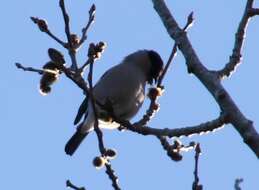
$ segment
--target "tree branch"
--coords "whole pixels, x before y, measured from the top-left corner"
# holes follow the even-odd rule
[[[232,55],[229,58],[229,62],[226,64],[224,68],[219,71],[218,72],[221,79],[228,77],[234,72],[241,61],[242,57],[241,53],[244,42],[245,36],[246,36],[246,32],[249,20],[252,16],[256,15],[257,10],[256,12],[254,9],[252,9],[253,0],[248,0],[246,6],[241,20],[238,27],[237,31],[235,35],[235,40],[234,47],[232,51]]]
[[[259,15],[259,8],[253,8],[249,10],[249,16],[253,17],[254,16]]]
[[[40,19],[36,17],[30,17],[33,22],[38,25],[39,29],[43,32],[44,32],[57,42],[65,48],[66,48],[66,43],[61,40],[53,34],[52,33],[49,29],[46,21],[42,19]]]
[[[167,138],[163,136],[157,136],[163,148],[166,152],[169,157],[174,161],[181,161],[183,156],[182,157],[181,152],[186,152],[192,149],[196,146],[194,142],[190,142],[190,144],[186,146],[182,145],[182,144],[178,139],[173,142],[175,143],[171,144],[169,143]]]
[[[177,44],[175,43],[171,53],[168,60],[166,65],[165,68],[164,68],[162,73],[158,80],[157,85],[157,87],[160,87],[162,83],[164,77],[174,57],[176,56],[177,52]],[[188,17],[187,22],[183,30],[186,31],[188,30],[193,23],[194,19],[193,18],[193,12],[191,12]]]
[[[115,174],[115,172],[112,168],[110,163],[107,163],[105,164],[106,168],[106,174],[108,175],[112,182],[112,186],[113,186],[115,190],[121,190],[121,188],[119,186],[118,182],[118,178]]]
[[[59,3],[62,13],[65,25],[65,32],[67,37],[68,43],[63,42],[49,31],[48,26],[46,21],[35,17],[31,17],[32,21],[38,26],[41,31],[46,33],[52,38],[68,50],[72,63],[70,69],[64,66],[65,61],[62,54],[56,50],[52,49],[52,54],[49,54],[51,60],[59,63],[61,58],[61,64],[55,64],[56,69],[59,74],[63,73],[70,79],[79,87],[83,90],[85,94],[89,95],[90,101],[92,105],[95,118],[94,129],[96,133],[98,138],[99,148],[101,154],[105,161],[106,172],[111,180],[113,186],[115,190],[120,190],[118,183],[118,178],[113,170],[109,161],[110,158],[105,157],[107,152],[104,146],[103,137],[102,131],[99,129],[98,122],[98,118],[97,111],[95,105],[95,101],[93,95],[93,83],[92,85],[93,66],[94,60],[100,58],[101,54],[106,46],[105,42],[100,42],[96,45],[91,43],[88,50],[88,59],[82,67],[78,69],[76,58],[76,51],[83,43],[87,38],[86,34],[91,24],[94,20],[95,6],[93,4],[89,11],[89,20],[86,26],[82,30],[82,36],[80,41],[75,34],[71,34],[70,30],[69,21],[69,16],[66,11],[65,6],[64,0],[60,0]],[[16,63],[17,68],[26,71],[36,72],[39,74],[43,74],[46,72],[52,72],[51,70],[45,69],[41,70],[30,67],[23,67],[20,63]],[[90,64],[90,67],[88,77],[89,89],[86,82],[82,76],[85,67]],[[66,181],[67,186],[76,190],[85,190],[85,188],[81,188],[77,187],[68,180]]]
[[[235,190],[242,190],[240,186],[240,185],[244,180],[241,178],[239,178],[235,180],[235,182],[234,186]]]
[[[220,79],[217,73],[210,71],[202,64],[192,46],[185,32],[180,28],[172,15],[163,0],[152,0],[154,7],[161,19],[167,31],[171,38],[175,40],[178,45],[178,47],[182,53],[184,55],[189,72],[193,73],[203,84],[208,90],[212,95],[220,107],[222,112],[229,115],[230,121],[242,137],[244,141],[256,155],[259,159],[259,136],[253,125],[253,123],[245,117],[236,105],[228,93],[220,83]]]
[[[72,46],[71,35],[69,23],[69,19],[70,20],[68,15],[66,11],[64,0],[60,0],[59,3],[62,13],[65,25],[65,31],[69,46],[70,48],[74,47]]]
[[[95,119],[94,126],[94,130],[96,134],[98,139],[99,149],[102,156],[104,156],[106,151],[103,140],[103,134],[99,127],[98,116],[96,108],[95,100],[93,94],[93,88],[92,79],[93,71],[94,55],[90,53],[96,53],[90,49],[94,47],[90,45],[88,53],[90,65],[88,76],[89,89],[88,93],[93,110]],[[112,186],[113,186],[115,190],[120,190],[120,188],[118,182],[118,177],[116,176],[114,171],[110,163],[107,163],[105,164],[106,168],[106,174],[108,175],[112,182]]]
[[[90,62],[90,67],[88,77],[89,89],[88,93],[93,110],[94,115],[95,119],[94,126],[94,131],[96,132],[98,139],[99,145],[99,149],[101,153],[102,157],[104,155],[105,151],[105,149],[103,141],[103,136],[102,132],[99,127],[98,117],[96,108],[95,101],[93,94],[92,76],[93,72],[93,64],[94,60],[92,58]]]
[[[82,45],[87,38],[87,32],[93,22],[94,22],[95,18],[95,11],[96,9],[95,4],[93,4],[90,9],[89,12],[89,16],[88,21],[86,25],[82,30],[82,35],[78,45],[78,48]]]
[[[199,157],[201,153],[200,144],[198,143],[195,148],[195,162],[194,177],[194,181],[192,186],[192,190],[202,190],[202,185],[200,184],[199,183],[198,169],[198,165]]]
[[[223,127],[223,125],[228,123],[228,117],[224,115],[220,115],[217,119],[203,123],[200,124],[195,126],[187,127],[176,128],[172,129],[166,128],[163,129],[153,128],[145,126],[138,126],[138,123],[131,124],[129,121],[122,121],[115,119],[115,121],[119,123],[127,129],[134,132],[144,135],[164,136],[166,136],[170,138],[175,137],[188,136],[196,134],[200,134],[201,135],[208,132],[212,132],[218,129]]]
[[[78,187],[71,183],[70,180],[67,180],[66,182],[66,186],[75,190],[87,190],[83,187]]]
[[[65,31],[67,38],[69,47],[67,48],[71,59],[72,64],[71,65],[71,69],[76,71],[78,67],[76,57],[76,49],[73,44],[72,42],[70,29],[69,22],[69,17],[66,11],[65,6],[64,0],[60,0],[59,3],[62,13],[65,25]]]
[[[177,44],[175,43],[173,47],[172,51],[170,55],[166,65],[165,68],[164,68],[162,73],[158,80],[157,85],[159,87],[161,86],[163,79],[173,59],[176,55],[177,53]]]
[[[44,70],[40,69],[36,69],[32,67],[25,67],[21,64],[19,63],[15,63],[15,64],[18,69],[23,69],[21,70],[26,71],[35,72],[41,75],[45,72]]]

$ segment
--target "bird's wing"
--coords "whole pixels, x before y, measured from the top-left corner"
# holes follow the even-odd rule
[[[145,77],[142,72],[138,69],[129,64],[125,65],[126,64],[121,64],[112,68],[105,73],[97,83],[94,88],[94,96],[96,100],[100,103],[104,105],[107,100],[111,102],[114,113],[117,117],[121,117],[124,119],[128,119],[134,115],[135,115],[138,110],[144,99]],[[138,102],[142,102],[139,104]]]
[[[78,124],[78,123],[81,119],[84,114],[88,114],[86,113],[88,106],[88,96],[86,96],[86,97],[81,104],[79,108],[76,116],[74,120],[74,125]]]

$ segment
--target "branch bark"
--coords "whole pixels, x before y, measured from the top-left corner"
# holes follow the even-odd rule
[[[172,129],[166,128],[160,129],[156,128],[152,128],[147,126],[138,125],[140,124],[137,122],[133,124],[127,121],[120,121],[115,119],[115,121],[119,123],[127,129],[134,132],[144,135],[152,135],[160,137],[160,136],[175,137],[187,136],[196,134],[200,134],[201,135],[208,132],[212,132],[218,129],[223,127],[224,124],[228,123],[228,117],[224,115],[222,115],[215,119],[195,126],[176,128]]]

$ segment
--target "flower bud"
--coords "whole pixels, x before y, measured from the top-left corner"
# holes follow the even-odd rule
[[[105,153],[105,156],[109,159],[114,159],[116,157],[117,153],[114,149],[107,149]]]
[[[93,165],[97,168],[95,169],[100,169],[105,165],[106,161],[103,157],[99,156],[97,157],[95,157],[93,161]]]
[[[61,65],[65,64],[65,60],[63,54],[57,50],[53,48],[49,48],[48,50],[48,54],[51,60],[56,63],[59,64],[63,64]]]
[[[46,21],[45,20],[34,17],[31,17],[31,19],[34,23],[38,25],[39,29],[43,32],[48,32],[48,26]]]
[[[160,107],[160,104],[156,103],[155,103],[152,108],[154,109],[152,110],[159,111]]]
[[[102,41],[98,43],[98,46],[102,52],[106,47],[108,45],[104,42]]]
[[[38,26],[41,31],[43,32],[47,32],[48,30],[48,26],[46,21],[44,20],[39,20],[38,22]]]
[[[78,45],[80,41],[79,37],[75,34],[71,34],[70,37],[72,44],[72,46],[77,46]]]
[[[89,45],[88,52],[88,57],[94,57],[96,52],[95,51],[95,44],[94,43],[90,43]]]
[[[159,95],[160,97],[162,93],[161,90],[162,92],[161,88],[157,87],[158,88],[150,88],[148,93],[148,97],[152,100],[156,99]]]
[[[44,72],[40,80],[40,92],[42,95],[46,95],[51,92],[51,85],[58,80],[59,76],[59,69],[58,71],[57,66],[54,62],[50,61],[43,66]]]

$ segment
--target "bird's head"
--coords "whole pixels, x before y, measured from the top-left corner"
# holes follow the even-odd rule
[[[125,64],[135,65],[135,66],[143,71],[147,78],[146,79],[149,84],[152,85],[154,80],[156,84],[157,82],[157,81],[163,70],[163,61],[160,56],[156,51],[152,50],[139,50],[127,56],[122,63]]]
[[[153,83],[154,80],[156,84],[157,82],[157,81],[163,70],[163,61],[160,56],[157,52],[152,50],[149,50],[147,51],[148,55],[151,65],[149,74],[148,79],[149,80],[147,80],[150,85],[154,84]]]

